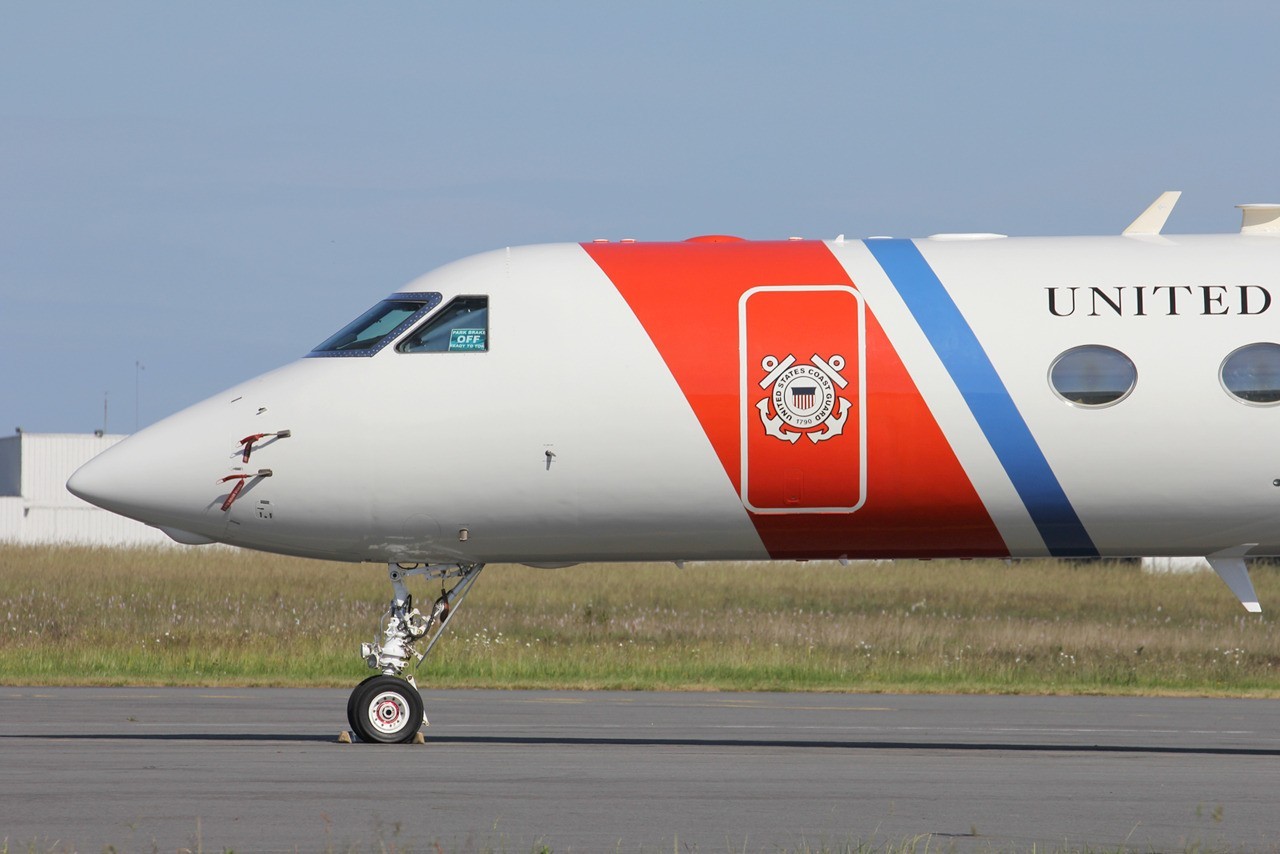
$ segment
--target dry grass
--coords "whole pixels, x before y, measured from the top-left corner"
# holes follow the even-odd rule
[[[1048,845],[1040,843],[1002,845],[992,842],[959,846],[953,839],[940,839],[930,833],[894,840],[850,838],[842,841],[801,841],[794,845],[750,845],[745,841],[740,845],[733,842],[706,848],[683,842],[676,835],[671,843],[654,848],[628,845],[620,841],[610,850],[618,854],[719,854],[749,854],[924,854],[952,854],[962,851],[972,854],[1150,854],[1154,849],[1134,848],[1125,844],[1099,847],[1072,844]],[[380,836],[366,845],[353,843],[342,846],[329,845],[322,849],[324,854],[484,854],[555,854],[557,849],[543,840],[527,845],[502,838],[446,846],[438,842],[423,847]],[[0,854],[76,854],[80,849],[63,842],[29,841],[25,843],[1,839]],[[1226,854],[1243,851],[1276,852],[1277,847],[1247,849],[1226,845],[1209,845],[1195,840],[1172,849],[1159,849],[1170,854]],[[208,848],[197,838],[190,846],[177,849],[178,854],[203,854],[217,850],[230,854],[234,850]],[[105,852],[123,852],[130,849],[107,845]],[[564,851],[581,850],[570,847]]]
[[[1280,696],[1280,635],[1269,616],[1249,616],[1212,574],[1150,575],[1131,565],[1110,563],[935,561],[845,566],[814,563],[584,566],[555,571],[496,565],[486,571],[427,666],[425,680],[436,686],[646,688],[777,690],[1232,694]],[[349,685],[367,672],[355,653],[360,640],[370,640],[391,591],[383,567],[308,561],[225,549],[133,551],[0,547],[0,682],[11,684],[206,684]],[[1280,576],[1273,567],[1255,567],[1253,576],[1263,602],[1280,603]],[[435,592],[419,579],[410,586],[425,600]]]

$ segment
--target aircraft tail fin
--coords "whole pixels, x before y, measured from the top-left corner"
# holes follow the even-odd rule
[[[1241,234],[1280,234],[1280,205],[1274,204],[1244,204],[1235,206],[1243,211],[1243,216],[1241,228]]]

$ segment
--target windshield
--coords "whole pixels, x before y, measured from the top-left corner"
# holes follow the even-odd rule
[[[384,347],[420,317],[440,303],[442,296],[438,293],[398,293],[380,302],[311,351],[310,356],[371,356]]]

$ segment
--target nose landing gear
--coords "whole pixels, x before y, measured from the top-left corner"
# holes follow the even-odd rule
[[[361,654],[369,666],[382,672],[363,680],[350,694],[346,713],[352,730],[363,742],[402,743],[411,741],[425,720],[422,700],[412,677],[401,678],[410,658],[416,659],[415,671],[439,640],[456,610],[483,568],[483,564],[435,565],[407,565],[392,563],[387,566],[394,597],[383,619],[380,638],[361,645]],[[413,574],[441,580],[442,592],[426,616],[415,608],[404,581]],[[457,580],[452,588],[445,590],[442,584],[451,579]],[[427,642],[422,652],[417,651],[416,644],[426,638]]]

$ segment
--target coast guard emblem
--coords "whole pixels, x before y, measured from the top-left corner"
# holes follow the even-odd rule
[[[849,285],[766,286],[746,290],[739,302],[739,357],[741,461],[739,490],[746,508],[754,513],[849,513],[861,508],[866,494],[866,458],[865,323],[861,295]]]
[[[798,364],[794,354],[780,360],[770,354],[760,362],[765,375],[757,384],[763,389],[770,389],[769,394],[757,402],[756,408],[767,435],[794,444],[803,436],[815,444],[839,435],[843,432],[850,408],[850,402],[838,394],[849,385],[840,372],[845,368],[845,359],[837,353],[826,360],[815,353],[809,363]]]

